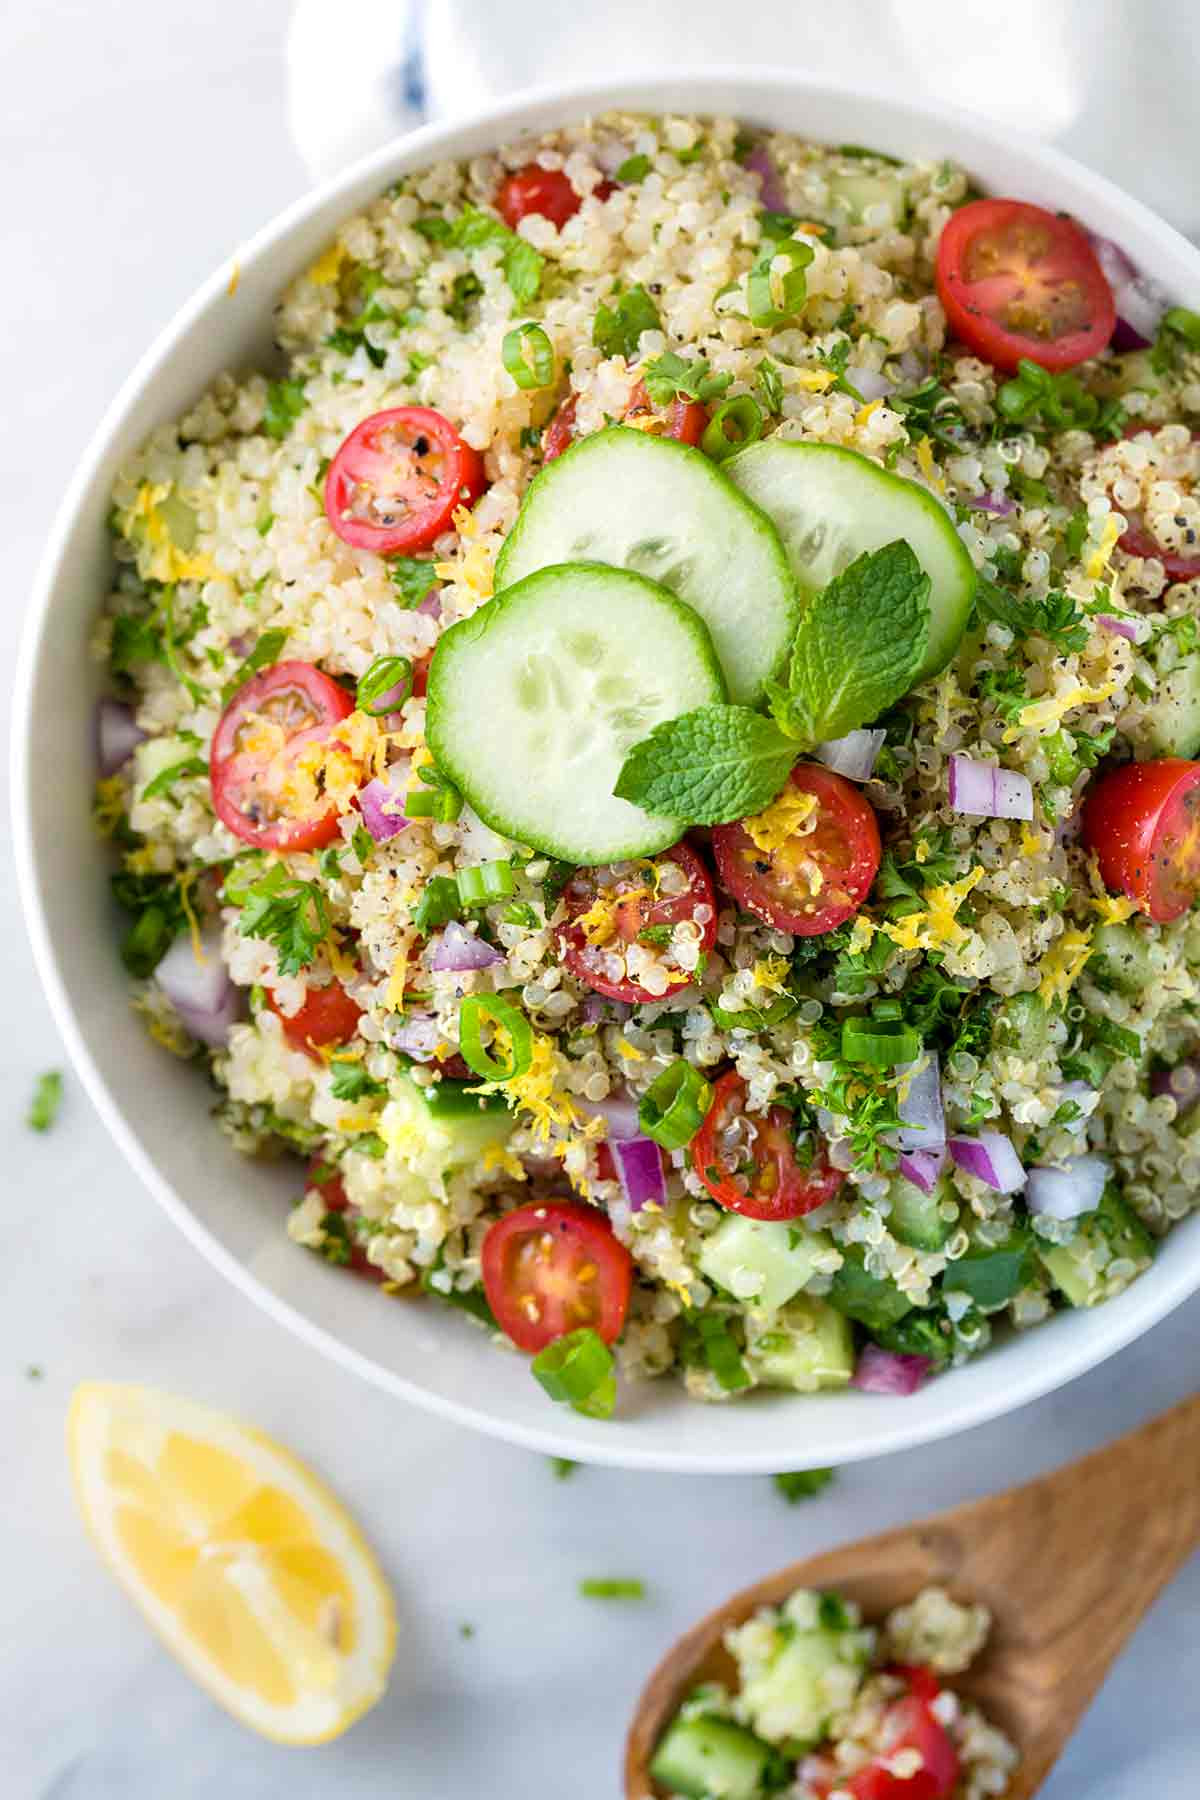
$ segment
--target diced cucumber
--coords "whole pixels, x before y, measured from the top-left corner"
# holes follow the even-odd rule
[[[139,797],[147,786],[166,770],[183,762],[197,753],[195,741],[171,734],[148,738],[137,747],[134,753],[132,790],[135,799]]]
[[[529,576],[444,633],[433,656],[428,681],[427,738],[439,766],[460,788],[477,814],[499,833],[572,864],[597,864],[650,854],[675,842],[682,832],[677,820],[653,816],[612,793],[627,752],[658,724],[699,706],[724,700],[724,684],[708,633],[694,610],[643,576],[597,564],[566,564]]]
[[[906,184],[895,171],[868,172],[856,171],[831,175],[829,179],[830,196],[836,215],[853,225],[862,225],[870,212],[870,223],[883,230],[901,226],[907,217],[909,203]]]
[[[959,1259],[948,1266],[943,1277],[943,1290],[964,1292],[979,1310],[985,1313],[1001,1309],[1031,1280],[1034,1264],[1030,1235],[1024,1227],[1014,1226],[1007,1238],[997,1245],[975,1244]]]
[[[826,1302],[801,1293],[764,1324],[753,1314],[747,1314],[745,1364],[759,1384],[808,1392],[845,1387],[854,1372],[855,1360],[852,1333],[847,1319]]]
[[[894,1324],[911,1310],[913,1304],[891,1279],[876,1277],[866,1270],[862,1245],[852,1244],[844,1248],[842,1265],[834,1276],[828,1299],[831,1306],[873,1332]]]
[[[588,561],[630,569],[665,586],[699,614],[709,629],[733,702],[752,705],[787,654],[801,607],[784,549],[770,520],[732,487],[700,451],[619,425],[590,435],[545,467],[534,479],[496,564],[495,583],[499,591],[550,565]],[[655,671],[656,645],[637,645],[648,672]]]
[[[762,1283],[757,1292],[745,1298],[747,1305],[758,1311],[775,1312],[803,1288],[815,1273],[815,1257],[832,1243],[827,1235],[780,1222],[760,1221],[730,1212],[705,1242],[697,1260],[704,1277],[742,1299],[739,1277],[748,1274],[761,1277]]]
[[[1161,978],[1152,955],[1154,941],[1147,931],[1130,922],[1101,925],[1095,932],[1087,971],[1091,975],[1106,975],[1119,990],[1130,995],[1141,994]]]
[[[836,445],[782,440],[777,436],[751,446],[724,462],[723,469],[736,486],[776,522],[802,593],[811,597],[859,556],[900,538],[907,542],[931,580],[929,642],[918,681],[938,673],[950,659],[966,628],[977,580],[973,563],[946,510],[923,486],[893,474],[861,454]]]
[[[1066,1244],[1055,1246],[1038,1243],[1038,1255],[1053,1284],[1074,1308],[1088,1308],[1116,1295],[1153,1258],[1154,1244],[1149,1233],[1111,1184],[1094,1212],[1080,1221],[1074,1237]],[[1111,1273],[1113,1262],[1132,1262],[1133,1269],[1116,1278]]]
[[[994,1035],[998,1047],[1034,1060],[1040,1057],[1049,1044],[1049,1016],[1040,995],[1035,992],[1021,992],[1011,996],[1004,1001],[995,1022]]]
[[[403,1073],[392,1077],[389,1100],[381,1116],[380,1131],[386,1142],[412,1170],[434,1177],[449,1169],[472,1166],[489,1148],[505,1143],[514,1129],[514,1117],[506,1106],[480,1105],[478,1096],[466,1097],[463,1083],[440,1084],[460,1090],[452,1105],[444,1095],[431,1103],[425,1091]]]
[[[502,1094],[482,1095],[475,1091],[478,1082],[449,1079],[442,1079],[420,1090],[428,1112],[439,1121],[477,1123],[481,1114],[491,1113],[502,1114],[509,1110]]]
[[[857,1628],[816,1626],[805,1630],[785,1615],[781,1644],[764,1669],[743,1680],[739,1700],[758,1735],[772,1744],[787,1745],[789,1753],[807,1750],[827,1736],[833,1714],[847,1711],[859,1687],[871,1651],[872,1633]],[[732,1641],[736,1655],[736,1633]]]
[[[1185,656],[1159,681],[1151,701],[1147,723],[1139,736],[1154,754],[1169,757],[1194,758],[1200,748],[1200,652],[1191,652]]]
[[[941,1209],[944,1203],[956,1199],[952,1182],[943,1174],[935,1183],[931,1192],[927,1194],[918,1186],[902,1177],[893,1179],[889,1192],[891,1207],[889,1222],[892,1233],[900,1242],[910,1247],[933,1252],[943,1248],[957,1226],[957,1216],[945,1217]]]
[[[757,1800],[764,1791],[764,1778],[774,1755],[771,1749],[750,1731],[730,1721],[702,1715],[675,1719],[660,1741],[649,1768],[655,1783],[684,1800]]]

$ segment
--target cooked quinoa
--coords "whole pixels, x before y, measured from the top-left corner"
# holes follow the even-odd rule
[[[860,1794],[879,1792],[886,1773],[902,1782],[923,1775],[922,1793],[937,1793],[939,1800],[980,1800],[1004,1794],[1019,1758],[1015,1747],[977,1708],[940,1679],[965,1672],[983,1651],[992,1622],[986,1607],[955,1602],[942,1588],[928,1587],[876,1626],[864,1625],[859,1607],[835,1594],[798,1589],[779,1608],[764,1608],[723,1639],[736,1671],[736,1687],[706,1682],[687,1698],[657,1746],[652,1772],[661,1790],[686,1797],[706,1792],[746,1797],[784,1791],[792,1800],[853,1800]],[[707,1787],[694,1780],[702,1768]]]
[[[1200,529],[1200,355],[1179,338],[1162,354],[1105,352],[1074,370],[1092,428],[1013,422],[996,400],[1008,378],[950,342],[932,276],[940,233],[972,192],[969,173],[948,163],[903,164],[778,134],[759,140],[786,199],[786,233],[809,251],[803,302],[788,323],[752,324],[745,283],[778,226],[735,120],[612,115],[407,177],[352,219],[276,308],[277,372],[222,376],[183,418],[163,425],[121,472],[113,494],[114,587],[94,642],[145,737],[99,790],[96,815],[118,848],[136,1004],[159,1041],[210,1070],[222,1127],[247,1154],[297,1153],[313,1160],[286,1227],[297,1245],[484,1316],[480,1251],[498,1217],[533,1200],[568,1198],[599,1210],[633,1258],[633,1293],[615,1353],[621,1378],[676,1374],[697,1399],[844,1384],[866,1342],[944,1368],[984,1348],[996,1332],[1120,1294],[1196,1200],[1200,1151],[1183,1095],[1151,1077],[1185,1062],[1196,1043],[1200,926],[1193,911],[1160,926],[1107,887],[1078,837],[1079,806],[1097,767],[1161,754],[1162,697],[1200,692],[1200,584],[1120,545],[1133,520],[1165,551],[1186,556]],[[411,790],[432,779],[421,691],[383,717],[350,712],[337,758],[309,769],[314,791],[338,809],[337,841],[317,851],[253,852],[213,811],[208,749],[248,664],[314,663],[348,691],[384,656],[425,666],[441,634],[482,607],[554,419],[582,440],[616,420],[665,429],[638,384],[665,353],[703,361],[726,399],[757,395],[769,435],[855,450],[940,501],[986,587],[950,665],[884,714],[885,742],[863,791],[878,819],[885,860],[856,919],[826,936],[793,936],[716,895],[715,943],[704,955],[694,920],[624,948],[597,937],[616,974],[663,998],[632,1006],[600,998],[566,966],[559,945],[570,869],[495,832],[465,805],[375,841],[354,801],[361,786],[403,761]],[[803,1224],[810,1261],[801,1290],[767,1307],[763,1267],[727,1259],[719,1282],[701,1264],[727,1219],[683,1146],[666,1152],[664,1197],[635,1211],[606,1144],[606,1105],[634,1102],[680,1059],[708,1078],[736,1069],[751,1122],[782,1103],[845,1181]],[[938,1054],[949,1135],[1004,1134],[1027,1170],[1101,1157],[1109,1179],[1101,1209],[1058,1220],[949,1161],[926,1213],[925,1248],[898,1230],[895,1135],[914,1069],[848,1069],[837,1051],[842,1021],[884,1001],[920,1032],[923,1058]],[[330,459],[367,416],[402,405],[436,408],[482,458],[486,485],[434,544],[424,576],[335,536],[322,497]],[[491,1091],[492,1141],[464,1148],[420,1107],[458,1055],[463,998],[497,993],[517,1002],[532,1031],[529,1066]],[[159,956],[188,937],[227,968],[241,1003],[222,1043],[200,1044],[154,974]],[[500,181],[529,162],[565,173],[581,203],[561,227],[530,213],[513,234],[455,231],[467,208],[489,217]],[[501,953],[481,969],[433,967],[440,936],[421,904],[472,869],[507,867],[505,893],[459,913],[461,930]],[[1030,820],[963,815],[948,798],[955,754],[1023,775],[1035,796]],[[360,1010],[349,1038],[300,1049],[285,1029],[313,992],[338,983]],[[523,389],[506,367],[505,340],[523,319],[540,324],[554,353],[551,384]],[[981,1744],[962,1795],[995,1793],[996,1735],[963,1713],[964,1744]],[[622,350],[596,324],[633,291],[650,305]],[[535,251],[533,279],[512,260],[513,243]]]

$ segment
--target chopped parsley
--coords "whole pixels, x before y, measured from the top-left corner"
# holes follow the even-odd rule
[[[286,438],[295,422],[308,405],[304,382],[286,379],[273,382],[268,385],[263,421],[263,428],[267,435],[278,441]]]
[[[575,1473],[579,1466],[575,1461],[561,1457],[551,1458],[552,1469],[556,1480],[561,1481],[567,1480]]]
[[[146,800],[160,796],[170,791],[177,780],[190,776],[208,774],[208,762],[200,755],[192,755],[160,770],[143,788],[140,798]]]
[[[643,372],[643,380],[650,399],[656,406],[665,406],[678,396],[706,403],[725,392],[733,378],[731,374],[713,374],[706,359],[700,356],[688,359],[669,351],[647,362]]]
[[[770,357],[764,357],[759,361],[754,380],[768,414],[777,415],[782,411],[784,393],[782,380],[777,366]]]
[[[126,871],[112,877],[111,885],[114,898],[134,919],[121,941],[120,952],[125,968],[137,979],[148,979],[174,939],[188,926],[182,888],[177,876],[169,874],[134,875]]]
[[[275,947],[279,975],[296,975],[312,964],[320,944],[329,936],[330,924],[324,893],[317,884],[291,876],[285,864],[277,863],[250,886],[231,889],[228,878],[225,885],[226,897],[241,907],[237,924],[243,936],[263,939]]]
[[[228,706],[238,691],[253,674],[277,661],[289,635],[286,629],[278,628],[263,632],[239,668],[222,689],[221,698],[222,706]]]
[[[387,1094],[386,1084],[372,1078],[361,1061],[335,1057],[329,1064],[332,1096],[336,1099],[351,1102]]]
[[[57,1117],[61,1104],[63,1089],[62,1074],[57,1071],[50,1071],[38,1077],[28,1115],[28,1123],[31,1129],[44,1133],[52,1127]]]
[[[835,1470],[831,1468],[819,1468],[808,1470],[777,1473],[772,1478],[776,1488],[790,1505],[800,1500],[815,1496],[826,1488],[834,1480]]]
[[[614,173],[614,179],[619,183],[626,185],[640,183],[651,170],[651,160],[647,155],[639,153],[628,157],[618,166]]]
[[[990,704],[1000,716],[1014,722],[1032,701],[1023,670],[1015,668],[989,670],[979,674],[975,686],[981,698]]]
[[[1035,635],[1046,638],[1065,654],[1080,651],[1087,645],[1088,633],[1083,614],[1070,594],[1058,589],[1051,590],[1043,597],[1022,597],[996,582],[979,577],[974,601],[975,617],[982,622],[997,621],[1012,631],[1017,638],[1022,640]]]
[[[642,332],[662,330],[661,320],[652,298],[642,285],[638,284],[613,298],[612,304],[601,303],[594,318],[592,342],[607,358],[622,354],[628,362],[637,357]]]
[[[1016,425],[1033,431],[1086,430],[1101,438],[1114,438],[1120,431],[1124,416],[1120,400],[1101,399],[1087,389],[1072,371],[1054,373],[1025,358],[1019,361],[1017,374],[998,388],[995,405],[1002,425]]]
[[[421,558],[401,556],[389,560],[388,574],[394,590],[402,606],[409,610],[416,608],[436,584],[437,580],[432,561]]]

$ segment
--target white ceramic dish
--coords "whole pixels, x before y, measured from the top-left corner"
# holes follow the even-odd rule
[[[18,676],[14,752],[14,838],[24,902],[36,959],[75,1065],[120,1148],[154,1195],[212,1262],[277,1320],[384,1389],[459,1422],[545,1452],[631,1467],[734,1473],[845,1462],[909,1446],[968,1427],[1045,1393],[1119,1350],[1200,1286],[1200,1216],[1174,1231],[1152,1268],[1121,1298],[1094,1311],[1063,1315],[902,1400],[861,1395],[756,1399],[724,1408],[696,1405],[672,1382],[627,1389],[616,1420],[592,1422],[552,1406],[531,1378],[524,1358],[500,1353],[459,1316],[428,1302],[388,1301],[289,1243],[282,1222],[296,1187],[295,1169],[250,1163],[231,1149],[209,1120],[210,1092],[193,1071],[160,1052],[131,1012],[107,892],[107,856],[91,829],[92,714],[100,677],[86,650],[92,622],[106,587],[108,491],[119,464],[156,424],[183,411],[219,371],[270,357],[270,311],[281,288],[312,259],[342,221],[400,174],[436,159],[468,156],[519,134],[619,104],[646,110],[722,113],[836,142],[854,140],[903,156],[947,156],[963,162],[981,185],[1068,210],[1121,245],[1176,301],[1200,306],[1200,253],[1145,208],[1052,150],[939,107],[917,106],[761,70],[686,76],[526,94],[453,125],[428,127],[366,159],[289,210],[232,257],[167,328],[127,381],[97,433],[55,522],[33,600]]]

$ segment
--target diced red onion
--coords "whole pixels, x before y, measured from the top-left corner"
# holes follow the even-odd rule
[[[859,728],[840,737],[818,743],[814,752],[815,758],[837,773],[850,780],[864,782],[869,779],[886,737],[886,730]]]
[[[586,996],[581,1005],[581,1011],[584,1021],[588,1023],[613,1022],[622,1023],[632,1015],[632,1006],[628,1003],[607,998],[598,994],[593,993]]]
[[[484,969],[505,962],[503,953],[467,929],[459,921],[451,921],[444,928],[436,942],[430,958],[430,968],[436,971],[464,972]]]
[[[1025,1201],[1031,1213],[1065,1221],[1096,1210],[1111,1172],[1110,1165],[1101,1157],[1091,1154],[1072,1159],[1064,1168],[1036,1167],[1029,1172]]]
[[[935,1053],[931,1053],[916,1063],[901,1066],[901,1074],[912,1072],[907,1091],[898,1103],[898,1114],[903,1123],[901,1128],[892,1135],[897,1149],[907,1153],[917,1150],[939,1151],[946,1145],[946,1135],[938,1058]]]
[[[956,754],[951,756],[949,778],[949,802],[951,809],[968,815],[1007,819],[1033,820],[1033,785],[1025,775]]]
[[[408,778],[408,763],[399,763],[390,766],[385,777],[373,779],[360,790],[357,797],[364,825],[376,843],[387,841],[406,828],[410,822],[404,812],[405,791]]]
[[[743,160],[743,166],[760,175],[760,198],[763,209],[775,212],[787,212],[787,200],[772,160],[764,143],[755,145]]]
[[[1132,616],[1119,617],[1111,614],[1098,615],[1098,622],[1102,628],[1135,644],[1141,641],[1142,631],[1139,619]]]
[[[1200,1097],[1200,1064],[1193,1061],[1183,1061],[1168,1071],[1159,1071],[1152,1075],[1150,1084],[1152,1093],[1157,1097],[1167,1093],[1175,1100],[1179,1114],[1191,1109]]]
[[[435,1017],[429,1014],[413,1013],[390,1022],[387,1028],[388,1040],[394,1048],[418,1061],[424,1062],[434,1060],[437,1049],[444,1041],[444,1034]]]
[[[848,366],[845,371],[845,380],[856,389],[866,403],[885,399],[895,392],[898,384],[879,371],[868,368]]]
[[[227,1043],[230,1029],[241,1011],[241,993],[232,980],[221,955],[219,930],[210,928],[202,932],[199,946],[203,960],[198,956],[190,934],[186,933],[176,939],[157,966],[155,980],[191,1036],[212,1047],[224,1047]]]
[[[1013,1144],[1005,1134],[984,1130],[975,1137],[955,1136],[949,1139],[949,1150],[957,1166],[999,1193],[1006,1194],[1018,1192],[1025,1186],[1027,1177]]]
[[[1113,293],[1117,322],[1112,341],[1113,347],[1119,350],[1146,348],[1154,338],[1168,305],[1167,297],[1152,279],[1140,274],[1127,254],[1113,241],[1095,234],[1088,234],[1096,257]]]
[[[229,640],[228,648],[239,658],[245,658],[249,653],[255,641],[254,633],[247,632],[234,635]]]
[[[439,588],[434,587],[423,597],[414,610],[423,616],[439,618],[442,610],[441,592]]]
[[[995,516],[1008,516],[1016,510],[1016,501],[1007,496],[986,492],[978,496],[968,497],[963,503],[969,508],[988,513]]]
[[[903,1177],[926,1194],[931,1193],[942,1171],[946,1158],[945,1147],[938,1149],[922,1150],[901,1153],[898,1159],[898,1170]]]
[[[860,1353],[851,1385],[867,1393],[887,1395],[910,1395],[920,1388],[931,1372],[932,1362],[926,1356],[891,1352],[869,1342]]]
[[[663,1206],[666,1200],[666,1187],[660,1148],[654,1141],[642,1135],[626,1140],[613,1140],[612,1152],[622,1189],[632,1211],[637,1212],[650,1203]]]
[[[607,1139],[611,1142],[628,1142],[642,1135],[638,1114],[637,1102],[626,1094],[615,1094],[607,1097],[602,1102],[594,1102],[581,1098],[576,1098],[575,1103],[579,1110],[593,1118],[603,1118],[608,1126]]]
[[[137,747],[148,736],[135,723],[133,711],[129,706],[110,698],[102,698],[98,704],[96,714],[96,739],[98,768],[102,777],[108,778],[122,768]]]

